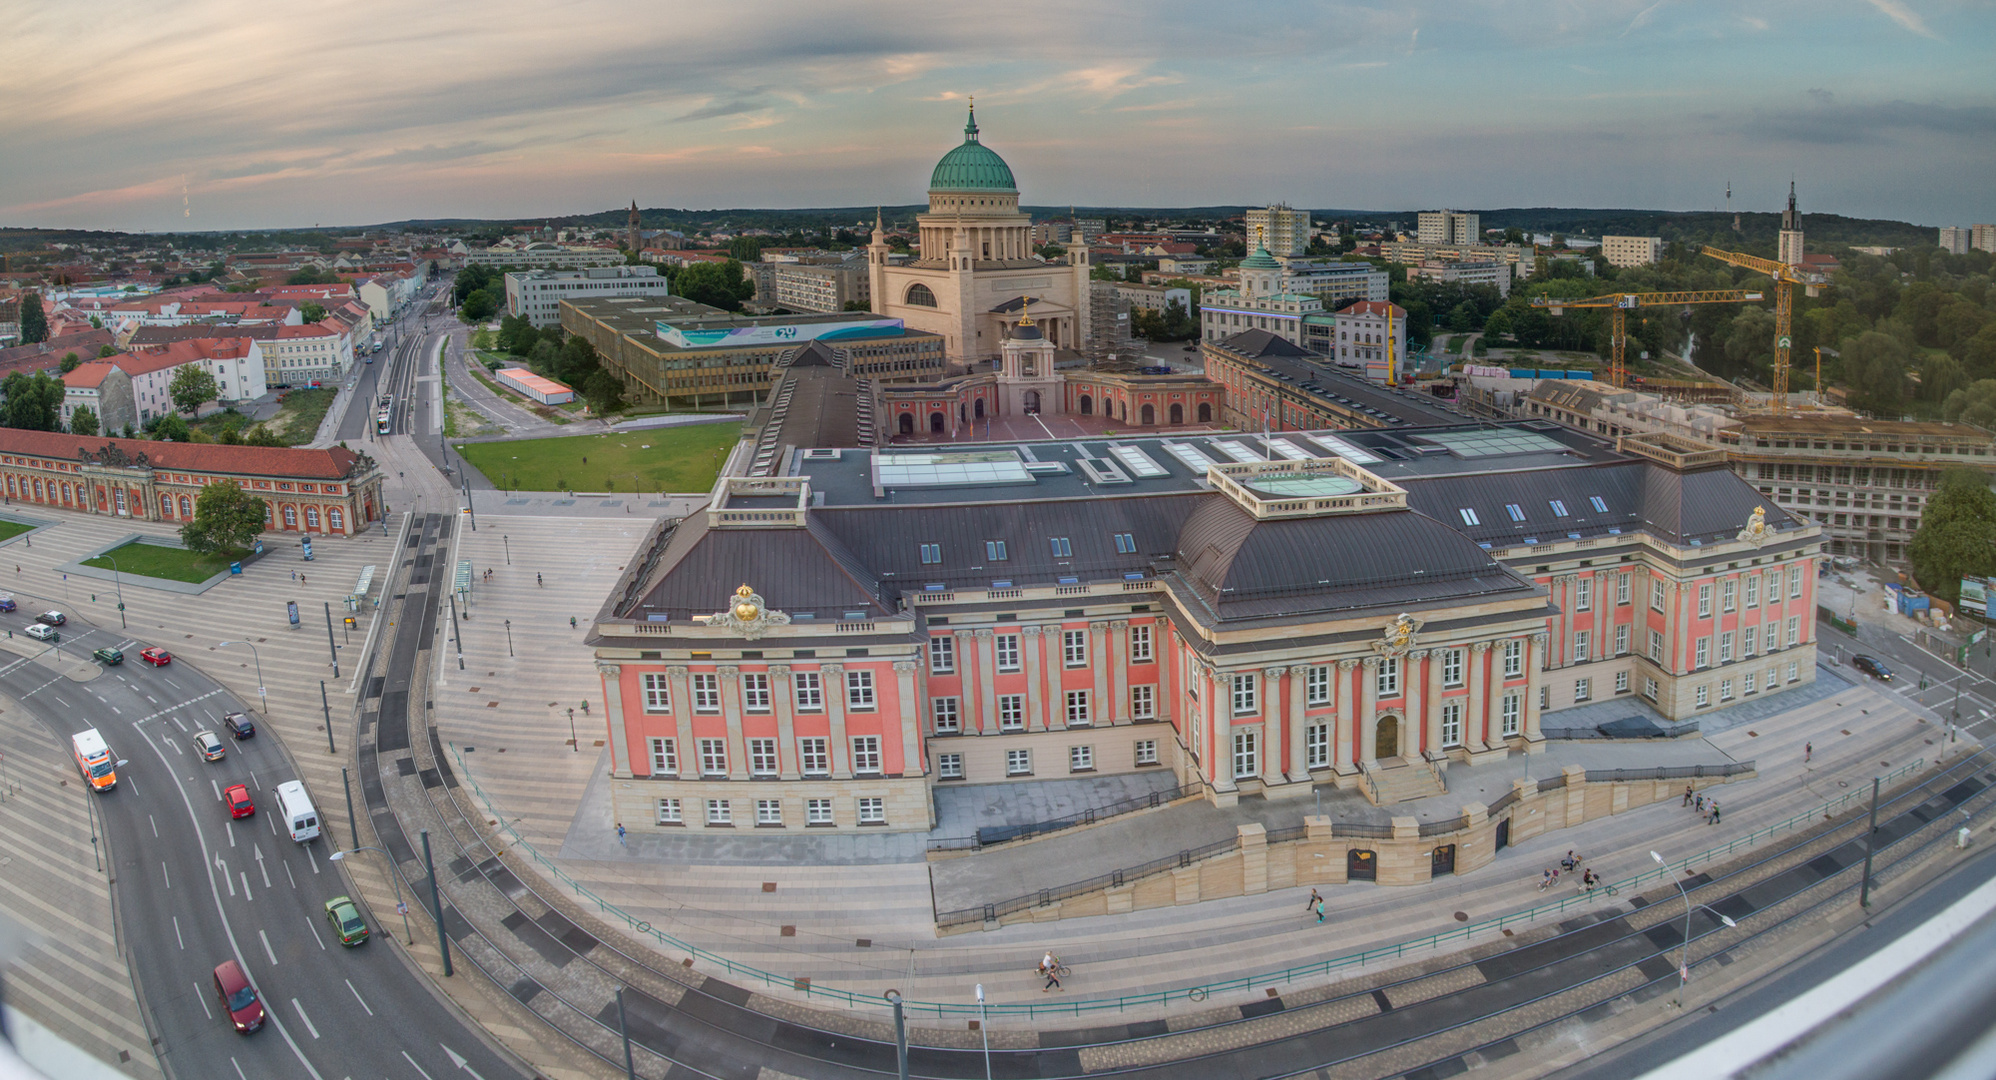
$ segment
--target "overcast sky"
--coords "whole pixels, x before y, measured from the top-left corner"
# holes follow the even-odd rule
[[[984,141],[1010,162],[1028,203],[1160,206],[1286,201],[1295,206],[1393,209],[1558,206],[1699,209],[1722,207],[1729,178],[1737,208],[1777,210],[1794,175],[1804,210],[1952,225],[1996,221],[1996,9],[1989,0],[1444,0],[1216,3],[1206,0],[866,3],[559,0],[304,5],[207,0],[0,1],[9,39],[0,90],[0,224],[154,230],[357,224],[426,217],[521,217],[641,207],[818,207],[919,202],[935,159],[961,139],[964,98],[975,94]]]

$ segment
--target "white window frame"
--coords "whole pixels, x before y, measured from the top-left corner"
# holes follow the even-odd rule
[[[877,775],[883,772],[880,737],[875,735],[851,736],[852,767],[855,775]]]
[[[732,811],[730,799],[707,799],[706,804],[706,823],[711,826],[716,825],[732,825]]]
[[[1710,688],[1708,684],[1702,684],[1694,688],[1694,699],[1696,707],[1707,707],[1710,702]]]
[[[1591,611],[1592,599],[1592,586],[1593,582],[1591,578],[1583,576],[1576,579],[1574,593],[1575,611]]]
[[[1745,577],[1744,606],[1751,609],[1759,607],[1761,580],[1759,574],[1750,574]]]
[[[1232,746],[1233,777],[1238,778],[1260,776],[1259,741],[1256,733],[1251,727],[1233,731]]]
[[[1330,675],[1331,667],[1327,665],[1319,665],[1306,668],[1306,705],[1326,705],[1331,703],[1331,682]]]
[[[1630,604],[1631,581],[1632,575],[1626,571],[1617,575],[1616,594],[1616,602],[1618,606]]]
[[[750,772],[752,776],[773,776],[779,773],[778,747],[776,738],[750,738],[746,741],[750,762]]]
[[[1380,659],[1376,669],[1376,697],[1383,699],[1398,696],[1400,692],[1400,674],[1399,659],[1390,657]]]
[[[1629,692],[1630,687],[1630,672],[1626,670],[1615,672],[1615,691],[1617,694]]]
[[[1255,715],[1258,711],[1258,674],[1247,672],[1237,672],[1232,674],[1232,701],[1233,715],[1239,716]]]
[[[1155,765],[1159,763],[1157,751],[1157,740],[1153,739],[1137,740],[1134,744],[1134,764],[1138,766]]]
[[[1524,645],[1522,641],[1514,639],[1505,641],[1503,645],[1503,675],[1507,678],[1520,677],[1523,673],[1523,665]]]
[[[1790,616],[1786,624],[1786,646],[1792,647],[1798,645],[1800,641],[1799,626],[1799,617]]]
[[[1756,672],[1748,671],[1742,674],[1741,681],[1742,696],[1758,693],[1759,683]]]
[[[1737,590],[1737,584],[1736,579],[1728,578],[1721,583],[1721,611],[1730,613],[1736,610]]]
[[[654,737],[649,740],[649,746],[651,765],[651,775],[656,776],[672,775],[676,777],[679,773],[676,739],[668,737]]]
[[[1149,684],[1137,684],[1131,686],[1131,711],[1132,719],[1139,720],[1155,719],[1155,687]]]
[[[1028,776],[1032,775],[1031,748],[1017,748],[1006,750],[1006,773],[1008,777]]]
[[[756,804],[756,826],[782,826],[782,821],[781,799],[757,799]]]
[[[876,796],[863,796],[856,799],[858,823],[862,825],[874,825],[885,824],[887,820],[884,805],[884,798]]]
[[[829,739],[822,736],[806,736],[798,738],[800,770],[804,776],[824,776],[830,774]]]
[[[1656,630],[1650,630],[1649,658],[1653,663],[1663,664],[1664,642],[1663,634]]]
[[[1500,734],[1507,737],[1519,735],[1521,731],[1522,700],[1516,692],[1506,694],[1502,697],[1500,705]]]
[[[1730,662],[1734,659],[1735,634],[1733,631],[1722,631],[1718,636],[1718,661],[1722,664]]]
[[[648,713],[670,713],[670,677],[664,673],[642,673],[640,680],[644,711]]]
[[[1062,630],[1062,645],[1064,666],[1071,668],[1082,668],[1088,666],[1088,632],[1084,630]]]
[[[1660,612],[1664,611],[1667,591],[1665,582],[1660,578],[1652,578],[1652,591],[1651,604],[1654,611]]]
[[[1694,670],[1708,667],[1710,659],[1711,639],[1708,635],[1696,639],[1694,643]]]
[[[1574,681],[1574,702],[1578,703],[1591,700],[1591,677],[1579,677]]]
[[[1331,725],[1327,722],[1319,722],[1305,725],[1305,769],[1326,768],[1331,765]]]
[[[697,673],[692,676],[694,706],[697,713],[719,713],[722,708],[718,674],[709,673]]]
[[[1066,723],[1068,727],[1086,727],[1092,725],[1092,714],[1089,690],[1083,690],[1069,690],[1065,692],[1065,709]]]
[[[871,712],[878,708],[872,670],[859,669],[846,671],[847,707],[849,711]]]
[[[1094,758],[1094,749],[1092,745],[1075,745],[1069,747],[1070,773],[1089,772],[1095,771]]]
[[[1573,633],[1572,654],[1574,662],[1585,662],[1590,659],[1589,647],[1591,643],[1589,630],[1578,630]]]
[[[744,712],[753,713],[769,713],[772,708],[772,698],[768,674],[763,673],[745,673],[741,675]]]
[[[835,824],[833,808],[833,800],[829,798],[806,798],[807,825],[831,825]]]
[[[931,639],[929,643],[931,674],[949,674],[954,672],[954,638],[950,636],[939,636]]]
[[[663,797],[656,800],[655,821],[661,825],[672,825],[683,824],[683,810],[681,800],[675,797]]]
[[[1630,628],[1629,624],[1618,624],[1615,629],[1615,655],[1624,655],[1628,653],[1629,649]]]
[[[1450,701],[1443,704],[1441,710],[1441,744],[1444,748],[1457,747],[1463,745],[1463,704],[1459,701]]]
[[[799,713],[814,713],[824,711],[824,706],[821,675],[817,672],[797,672],[792,674],[793,693],[796,709]]]
[[[1697,616],[1701,618],[1711,617],[1712,611],[1713,588],[1710,582],[1698,584],[1697,597]]]
[[[728,776],[726,739],[701,738],[697,739],[701,776]]]
[[[1719,700],[1722,702],[1732,700],[1734,696],[1734,681],[1729,678],[1720,680],[1719,686],[1720,688]]]
[[[1643,688],[1643,696],[1653,702],[1657,700],[1659,693],[1659,686],[1657,680],[1645,676]]]
[[[1147,663],[1153,660],[1152,628],[1148,625],[1130,626],[1130,659],[1132,663]]]
[[[1787,664],[1786,680],[1791,683],[1799,680],[1799,663],[1792,661]]]
[[[1026,724],[1024,695],[1016,694],[1002,694],[997,696],[997,704],[1001,731],[1010,732],[1025,730]]]
[[[963,757],[962,753],[940,753],[937,758],[939,779],[964,779]]]
[[[1741,654],[1742,658],[1750,658],[1756,655],[1758,650],[1759,628],[1756,624],[1744,627],[1742,631],[1742,645]]]
[[[1441,664],[1442,682],[1445,687],[1458,687],[1464,684],[1464,659],[1463,650],[1455,648],[1441,650]]]
[[[932,697],[931,706],[934,731],[938,734],[954,734],[961,731],[960,699],[956,697]]]
[[[1788,579],[1789,583],[1788,594],[1789,599],[1798,599],[1802,596],[1804,579],[1802,569],[1802,563],[1790,564],[1788,571]]]
[[[995,655],[998,672],[1009,673],[1022,671],[1020,634],[1000,634],[995,636]]]

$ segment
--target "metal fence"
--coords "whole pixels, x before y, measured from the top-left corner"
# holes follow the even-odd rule
[[[1712,777],[1728,777],[1755,771],[1756,761],[1748,761],[1709,765],[1672,766],[1636,769],[1588,771],[1587,782],[1636,782],[1648,780],[1682,779]]]
[[[1200,791],[1197,785],[1182,785],[1173,788],[1147,793],[1049,820],[1025,824],[981,827],[973,837],[933,838],[928,841],[928,851],[976,850],[983,847],[1046,834],[1077,826],[1093,824],[1123,814],[1160,807]]]
[[[1237,849],[1238,840],[1236,836],[1086,879],[1044,889],[967,909],[938,913],[936,920],[939,927],[991,921],[1008,914],[1109,888],[1116,888],[1147,877],[1188,867],[1198,862]]]

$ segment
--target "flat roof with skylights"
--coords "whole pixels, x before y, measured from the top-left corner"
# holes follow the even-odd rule
[[[1564,450],[1565,444],[1533,432],[1507,428],[1481,430],[1446,432],[1422,432],[1413,435],[1415,439],[1444,447],[1451,453],[1464,458],[1520,454]]]

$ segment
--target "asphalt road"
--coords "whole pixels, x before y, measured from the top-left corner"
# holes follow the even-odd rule
[[[402,924],[393,912],[365,910],[374,939],[348,949],[331,936],[322,911],[325,900],[350,891],[327,857],[335,848],[331,837],[300,846],[279,830],[273,788],[296,775],[275,736],[266,732],[236,742],[218,726],[223,713],[243,706],[181,658],[158,670],[137,659],[143,643],[72,620],[62,630],[62,650],[71,660],[106,644],[121,648],[130,659],[85,683],[74,682],[36,660],[12,658],[0,666],[0,691],[20,702],[66,745],[71,734],[94,726],[123,760],[116,788],[94,799],[109,846],[113,886],[134,974],[161,1041],[160,1056],[168,1076],[178,1080],[376,1077],[417,1080],[475,1075],[492,1080],[520,1075],[434,995],[422,977],[381,936]],[[238,1035],[214,998],[212,969],[228,958],[239,962],[255,984],[269,1016],[264,1030]],[[223,786],[247,784],[258,807],[255,816],[233,821],[219,799]],[[226,758],[207,764],[191,749],[193,731],[215,729],[230,746]],[[344,798],[340,791],[312,791],[315,804]]]
[[[1819,653],[1854,682],[1870,682],[1925,706],[1944,723],[1951,719],[1958,708],[1962,729],[1984,742],[1996,742],[1996,657],[1991,656],[1991,647],[1996,644],[1996,630],[1979,646],[1971,647],[1968,671],[1954,665],[1952,657],[1938,656],[1886,626],[1861,608],[1857,614],[1858,634],[1849,635],[1818,618]],[[1884,660],[1895,676],[1889,683],[1880,684],[1848,663],[1857,652]],[[1979,625],[1963,618],[1958,630]],[[1919,687],[1923,676],[1930,684],[1924,691]],[[1956,690],[1961,691],[1957,707]]]

